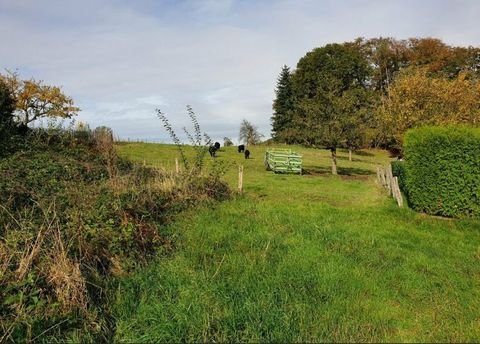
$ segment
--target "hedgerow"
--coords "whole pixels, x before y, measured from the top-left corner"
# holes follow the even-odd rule
[[[406,185],[408,192],[409,203],[415,210],[431,214],[452,217],[480,217],[480,128],[472,128],[454,126],[450,127],[427,127],[409,130],[405,137],[405,163]]]

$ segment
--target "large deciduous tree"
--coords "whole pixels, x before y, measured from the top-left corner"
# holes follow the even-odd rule
[[[17,73],[8,72],[6,75],[0,75],[0,79],[7,85],[16,100],[15,111],[15,115],[17,122],[26,125],[38,119],[45,118],[70,118],[78,113],[80,109],[74,105],[73,99],[63,93],[60,87],[56,86],[45,85],[42,81],[33,79],[27,80],[21,80]]]
[[[244,119],[241,124],[240,128],[239,137],[240,141],[243,142],[248,145],[254,145],[260,143],[263,136],[258,130],[257,127],[248,121]]]
[[[284,65],[278,78],[275,93],[276,97],[273,102],[273,114],[271,118],[272,124],[272,138],[277,142],[282,141],[287,143],[291,143],[294,141],[292,136],[293,122],[293,114],[294,104],[290,70],[288,66]]]
[[[368,119],[368,109],[373,99],[372,94],[367,85],[371,71],[365,58],[356,44],[330,44],[312,51],[301,58],[293,75],[293,80],[296,103],[296,125],[301,129],[301,133],[304,143],[317,146],[323,146],[331,151],[332,163],[332,173],[337,175],[337,148],[346,145],[350,130],[357,132]]]

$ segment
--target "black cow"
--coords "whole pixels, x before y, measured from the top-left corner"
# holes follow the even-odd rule
[[[217,150],[213,144],[212,146],[210,146],[208,150],[209,152],[211,157],[215,157],[216,156],[216,152]]]
[[[238,148],[238,153],[241,153],[245,151],[245,145],[241,144],[243,145],[239,145]]]
[[[219,142],[215,142],[214,145],[215,149],[218,150],[220,149],[220,143]]]
[[[246,151],[245,149],[244,156],[245,154],[245,159],[249,159],[250,155],[250,151],[247,149]]]

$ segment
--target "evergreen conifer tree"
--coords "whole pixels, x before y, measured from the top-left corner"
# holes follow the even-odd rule
[[[276,98],[273,103],[273,116],[271,117],[272,123],[272,138],[276,141],[283,141],[289,143],[293,141],[290,130],[293,126],[292,125],[293,105],[294,107],[293,95],[291,83],[291,74],[288,66],[284,65],[280,74],[277,80],[277,85],[275,90]]]

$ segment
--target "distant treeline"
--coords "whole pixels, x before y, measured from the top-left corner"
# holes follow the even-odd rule
[[[328,44],[309,52],[299,60],[294,71],[284,65],[277,81],[276,97],[273,103],[272,136],[277,142],[296,143],[324,147],[332,150],[332,158],[338,146],[354,150],[363,147],[380,147],[395,150],[401,150],[404,134],[407,129],[427,125],[465,124],[478,126],[480,122],[480,47],[452,47],[435,38],[414,38],[403,40],[388,38],[367,39],[359,38],[352,42]]]

